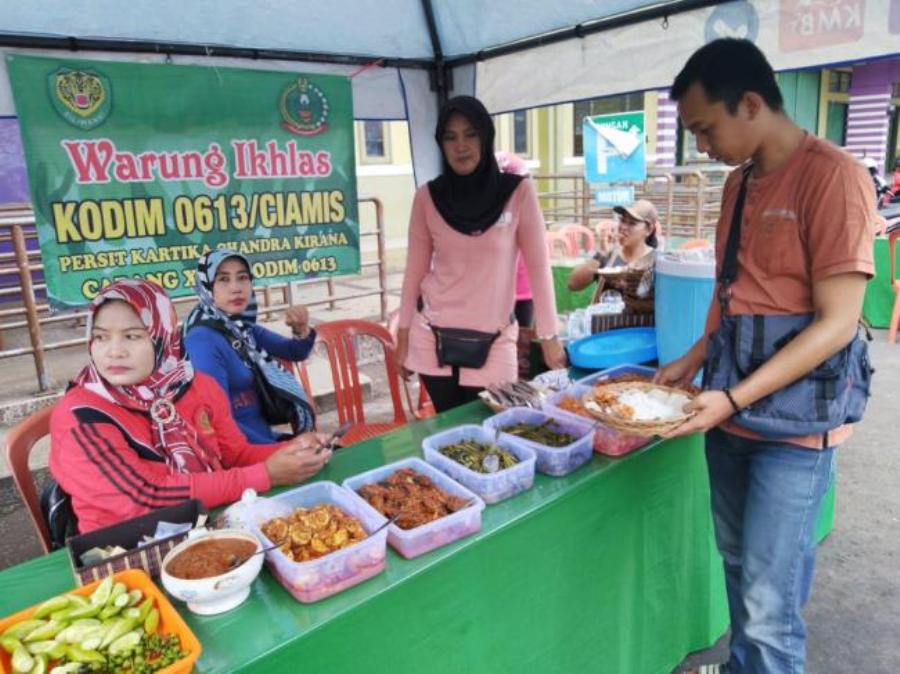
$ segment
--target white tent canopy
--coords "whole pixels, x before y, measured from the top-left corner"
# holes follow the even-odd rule
[[[756,41],[779,71],[887,56],[897,51],[898,35],[890,33],[889,0],[839,0],[822,4],[788,0],[555,0],[547,3],[534,0],[275,0],[134,0],[126,6],[117,0],[0,0],[0,46],[6,51],[59,54],[59,49],[74,49],[73,57],[184,63],[353,75],[354,113],[359,119],[408,119],[417,182],[432,178],[440,166],[433,134],[440,95],[469,92],[481,98],[492,112],[497,112],[667,86],[691,52],[715,36],[743,36]],[[3,61],[0,65],[0,116],[16,115]]]

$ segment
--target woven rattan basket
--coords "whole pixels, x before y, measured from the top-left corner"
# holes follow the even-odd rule
[[[693,399],[691,392],[666,386],[644,382],[623,382],[596,386],[584,396],[583,401],[586,410],[596,419],[609,428],[628,435],[647,436],[663,434],[673,430],[693,416],[693,414],[683,414],[665,419],[647,420],[639,420],[627,419],[606,410],[598,410],[593,402],[598,393],[606,392],[613,393],[623,393],[630,390],[650,391],[655,389],[673,393],[678,393]]]

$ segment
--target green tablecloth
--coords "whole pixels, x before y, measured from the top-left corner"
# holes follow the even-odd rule
[[[711,645],[728,627],[720,558],[713,548],[702,437],[660,442],[617,461],[595,455],[587,466],[564,478],[537,477],[533,489],[485,510],[481,533],[410,561],[389,552],[386,572],[373,579],[314,605],[298,604],[264,569],[245,605],[220,616],[200,617],[181,611],[204,646],[197,668],[199,672],[326,672],[330,674],[439,673],[518,673],[615,672],[625,674],[667,674],[690,652]],[[422,438],[438,429],[483,419],[490,412],[477,402],[337,453],[321,478],[335,481],[418,452]],[[0,615],[5,615],[74,586],[65,552],[57,552],[0,572]]]
[[[876,276],[867,283],[863,309],[863,315],[869,325],[875,328],[885,328],[889,326],[895,296],[891,286],[888,243],[887,238],[876,238],[874,248],[874,253]]]
[[[552,271],[556,303],[558,313],[568,313],[576,309],[587,307],[591,302],[597,286],[593,283],[586,288],[579,291],[572,291],[567,288],[567,281],[570,274],[578,264],[558,263],[552,265]]]

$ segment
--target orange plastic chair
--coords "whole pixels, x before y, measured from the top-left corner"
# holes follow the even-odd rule
[[[596,250],[596,246],[594,233],[589,228],[579,224],[569,224],[558,230],[568,238],[572,249],[577,253],[582,252],[592,253]]]
[[[548,231],[546,234],[546,239],[549,257],[556,257],[557,253],[561,253],[561,257],[575,257],[575,252],[568,237],[558,231]]]
[[[341,441],[347,445],[380,435],[407,423],[400,391],[400,378],[394,360],[393,340],[387,329],[379,324],[363,320],[348,319],[321,323],[316,326],[318,339],[325,344],[332,373],[339,424],[350,421],[353,425]],[[387,371],[387,378],[394,410],[393,422],[381,423],[366,423],[354,339],[359,336],[373,337],[380,342],[384,350],[384,360]]]
[[[888,243],[889,247],[890,275],[891,286],[895,294],[895,297],[890,324],[888,338],[889,343],[895,343],[900,325],[900,281],[896,277],[896,244],[900,237],[900,230],[896,230],[889,235]]]
[[[53,405],[35,412],[11,429],[7,437],[6,452],[6,459],[16,487],[28,511],[44,552],[50,552],[50,542],[49,533],[41,510],[39,496],[36,490],[28,464],[29,456],[35,444],[50,433],[50,419],[53,409]]]
[[[712,244],[705,239],[695,238],[684,242],[679,246],[679,250],[703,250],[712,248]]]

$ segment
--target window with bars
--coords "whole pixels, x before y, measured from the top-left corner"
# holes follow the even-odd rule
[[[640,111],[644,109],[644,96],[642,92],[633,93],[575,102],[573,106],[573,150],[574,156],[583,156],[583,130],[582,126],[584,117],[624,112]]]
[[[852,72],[840,70],[829,70],[828,85],[828,89],[829,93],[848,93],[850,89],[852,81]]]
[[[387,149],[385,135],[385,126],[383,122],[377,121],[363,121],[363,136],[365,156],[370,159],[387,159]]]
[[[529,122],[526,110],[513,112],[513,152],[521,156],[530,156]]]

